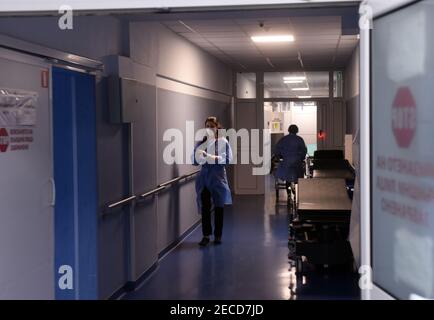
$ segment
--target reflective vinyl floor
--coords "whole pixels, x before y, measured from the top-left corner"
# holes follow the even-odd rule
[[[235,196],[233,205],[225,208],[222,244],[215,246],[212,242],[206,247],[202,248],[197,245],[202,238],[201,225],[190,234],[174,249],[161,259],[156,270],[133,292],[128,293],[121,298],[125,299],[216,300],[263,300],[330,299],[360,299],[357,275],[345,268],[332,268],[328,270],[316,270],[307,266],[305,276],[296,278],[294,263],[288,258],[288,227],[289,221],[286,197],[283,191],[277,206],[273,178],[267,178],[266,189],[266,196]]]

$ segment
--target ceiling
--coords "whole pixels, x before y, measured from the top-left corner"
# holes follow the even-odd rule
[[[352,54],[358,42],[358,34],[343,35],[343,17],[339,15],[321,16],[311,16],[273,17],[237,18],[205,20],[193,19],[162,21],[161,23],[174,32],[206,51],[234,69],[242,71],[269,70],[299,70],[335,68],[344,68]],[[250,37],[256,35],[268,35],[282,34],[292,34],[295,38],[295,42],[274,44],[266,43],[259,44],[253,42]]]

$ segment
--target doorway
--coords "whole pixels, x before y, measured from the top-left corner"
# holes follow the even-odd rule
[[[313,156],[314,152],[318,149],[318,138],[317,134],[318,130],[318,109],[316,101],[285,101],[281,102],[264,102],[264,128],[270,130],[271,138],[271,153],[273,153],[275,145],[283,137],[288,134],[288,129],[290,125],[294,124],[298,126],[299,130],[299,136],[302,137],[306,144],[309,156]]]
[[[97,231],[98,226],[97,221],[98,204],[97,200],[96,129],[95,90],[95,76],[88,73],[70,70],[58,67],[52,67],[53,129],[53,139],[54,181],[56,181],[55,225],[55,271],[56,299],[97,299],[97,246],[98,242]]]
[[[1,168],[0,191],[0,255],[1,259],[0,278],[0,285],[3,289],[0,294],[0,299],[50,299],[54,298],[53,265],[54,240],[53,227],[53,212],[54,198],[52,174],[53,169],[51,131],[50,89],[40,82],[42,75],[47,74],[50,66],[42,59],[29,56],[5,49],[0,49],[0,130],[0,164]]]
[[[3,71],[0,76],[0,165],[3,169],[0,184],[0,254],[2,261],[0,272],[0,283],[3,289],[0,299],[88,299],[97,298],[97,214],[95,104],[95,77],[89,74],[52,66],[46,59],[5,49],[0,49],[0,66]]]

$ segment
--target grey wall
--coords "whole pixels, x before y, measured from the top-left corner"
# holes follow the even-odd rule
[[[196,129],[202,128],[205,120],[209,115],[217,116],[225,126],[229,126],[230,104],[219,99],[213,99],[211,94],[216,92],[228,95],[232,94],[232,70],[207,53],[181,38],[163,26],[157,23],[141,22],[133,22],[130,27],[130,57],[134,62],[148,67],[153,70],[157,78],[169,79],[169,89],[157,88],[156,122],[157,126],[157,182],[162,183],[183,174],[189,173],[197,169],[190,165],[166,165],[162,158],[163,151],[167,144],[162,141],[165,130],[172,128],[178,128],[185,134],[186,121],[194,121]],[[196,209],[194,183],[190,181],[159,194],[157,202],[158,233],[157,240],[159,254],[200,219]],[[201,90],[196,87],[203,88],[207,90]],[[201,91],[199,97],[197,91]]]
[[[93,59],[99,59],[105,55],[120,54],[126,54],[128,47],[126,46],[125,39],[128,34],[128,24],[114,18],[106,16],[100,16],[86,17],[80,16],[74,18],[73,30],[62,30],[58,28],[58,17],[21,17],[12,18],[0,17],[0,33],[38,44],[44,45],[48,47],[83,56]]]
[[[256,74],[252,73],[246,74],[237,72],[237,81],[236,85],[237,91],[237,96],[235,97],[242,99],[255,99],[256,97],[256,81],[252,80],[256,78]],[[268,92],[267,90],[267,94],[268,96]]]
[[[344,144],[346,128],[346,110],[344,102],[339,99],[333,99],[332,102],[325,100],[319,100],[318,105],[318,130],[323,130],[326,134],[326,138],[322,140],[318,139],[318,150],[344,150]]]
[[[140,119],[133,123],[133,144],[132,148],[133,152],[133,194],[141,194],[154,188],[157,184],[157,173],[155,169],[157,158],[156,148],[157,144],[156,135],[157,135],[156,110],[156,90],[155,85],[143,84],[142,88],[146,103],[142,110]],[[152,199],[148,199],[143,203],[136,205],[133,216],[134,222],[134,240],[135,262],[135,276],[136,278],[155,263],[158,255],[157,240],[157,221],[156,202]]]
[[[98,159],[98,180],[100,211],[99,214],[101,215],[104,205],[121,199],[128,194],[128,159],[125,154],[128,152],[127,137],[128,135],[127,128],[117,125],[112,125],[108,123],[109,116],[108,112],[107,79],[100,76],[97,83],[97,137]],[[125,264],[125,260],[128,252],[127,245],[128,230],[127,229],[127,216],[122,208],[115,211],[110,215],[105,218],[100,218],[99,223],[99,297],[105,298],[111,295],[113,291],[122,286],[127,280],[127,268]]]
[[[151,22],[133,22],[130,26],[130,57],[137,62],[155,69],[156,74],[184,82],[190,84],[230,95],[232,94],[232,70],[215,58],[184,39],[178,36],[159,23]]]
[[[116,210],[109,216],[102,218],[102,209],[107,204],[121,199],[129,194],[129,183],[133,188],[133,192],[140,193],[151,189],[159,183],[195,169],[191,166],[165,166],[158,157],[163,147],[162,134],[165,128],[173,127],[183,129],[187,120],[195,120],[200,126],[208,115],[215,115],[221,118],[224,124],[228,126],[230,108],[229,99],[232,92],[232,71],[219,61],[157,23],[133,23],[123,22],[111,17],[93,16],[89,17],[75,17],[73,31],[61,31],[57,26],[57,18],[46,17],[0,18],[0,33],[67,52],[106,61],[107,56],[118,55],[130,56],[122,67],[124,74],[142,82],[147,102],[144,106],[140,118],[132,124],[133,138],[132,145],[133,155],[132,159],[133,179],[129,179],[128,172],[131,168],[129,158],[129,125],[109,124],[108,119],[108,101],[107,76],[110,72],[97,76],[97,119],[98,181],[100,210],[99,229],[99,298],[107,298],[124,285],[128,279],[127,261],[130,235],[135,259],[132,277],[134,281],[157,261],[158,254],[201,218],[197,213],[193,180],[134,207],[134,213],[129,217],[129,208]],[[172,89],[157,89],[157,78],[170,78]]]

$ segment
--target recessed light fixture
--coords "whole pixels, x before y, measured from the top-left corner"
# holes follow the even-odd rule
[[[312,96],[298,96],[299,99],[308,99],[312,98]]]
[[[292,91],[309,91],[309,88],[292,88]]]
[[[270,35],[268,36],[252,36],[251,38],[253,42],[260,43],[265,43],[284,42],[294,42],[295,40],[294,36],[292,35]]]
[[[287,84],[298,84],[303,83],[303,80],[284,80],[284,83]]]
[[[287,77],[284,77],[283,80],[286,81],[305,81],[306,79],[306,77],[304,76],[291,76]]]

